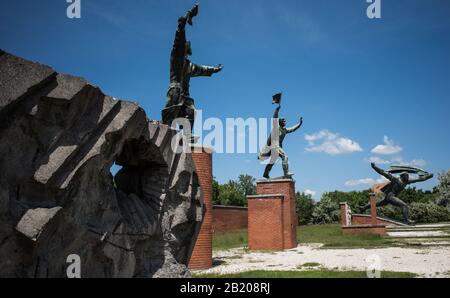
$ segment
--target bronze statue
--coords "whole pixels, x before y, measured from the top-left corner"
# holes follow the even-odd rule
[[[409,209],[407,204],[403,201],[397,197],[406,187],[407,185],[419,182],[425,181],[432,178],[433,174],[428,173],[420,169],[415,168],[411,167],[399,167],[393,166],[389,171],[385,171],[377,166],[373,163],[371,163],[372,168],[378,173],[388,179],[390,182],[383,187],[380,191],[385,195],[383,199],[377,203],[377,207],[385,206],[389,204],[396,206],[401,208],[402,214],[404,218],[404,222],[409,225],[413,225],[415,222],[409,219]],[[415,179],[410,179],[409,173],[415,173],[419,175],[419,178]],[[370,203],[361,208],[363,212],[370,208]],[[399,178],[391,174],[395,173],[399,173],[397,172],[402,171]]]
[[[281,93],[280,93],[273,96],[273,103],[279,105],[275,110],[273,117],[274,121],[274,127],[271,134],[268,139],[266,144],[261,151],[258,157],[259,160],[266,160],[270,158],[269,162],[266,166],[263,177],[270,180],[269,174],[278,158],[281,157],[282,161],[282,166],[284,174],[284,178],[288,179],[292,178],[293,174],[289,172],[289,168],[288,157],[283,148],[283,142],[287,134],[292,133],[299,129],[303,123],[303,117],[300,118],[300,122],[296,125],[290,128],[286,128],[286,118],[279,118],[279,112],[281,108]]]
[[[175,37],[171,53],[170,64],[170,84],[167,93],[167,100],[165,108],[162,112],[162,122],[168,125],[172,125],[174,120],[178,118],[182,118],[186,119],[190,122],[191,130],[185,133],[191,133],[194,125],[195,113],[194,99],[190,97],[189,87],[191,77],[205,76],[209,76],[222,70],[223,65],[219,65],[215,67],[198,65],[191,62],[188,57],[192,55],[191,43],[186,38],[185,27],[187,23],[192,26],[193,24],[192,20],[198,13],[198,4],[188,11],[186,15],[178,19],[178,27],[176,31]]]

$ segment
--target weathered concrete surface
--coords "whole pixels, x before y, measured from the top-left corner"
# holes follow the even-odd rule
[[[49,67],[21,59],[0,50],[0,261],[0,277],[66,277],[68,255],[77,254],[81,257],[81,277],[181,277],[191,275],[186,267],[203,215],[203,201],[194,164],[190,154],[172,152],[171,142],[177,132],[157,122],[148,120],[144,111],[134,103],[117,100],[103,94],[99,88],[90,84],[83,79],[57,73]],[[114,163],[122,167],[114,178],[110,170]]]

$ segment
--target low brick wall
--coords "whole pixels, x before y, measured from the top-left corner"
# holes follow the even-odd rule
[[[372,222],[371,215],[361,214],[353,214],[352,217],[352,223],[355,224],[360,225],[369,224]],[[401,223],[391,220],[379,217],[377,217],[376,220],[376,224],[392,225],[399,226]]]
[[[375,192],[370,195],[371,215],[360,215],[352,214],[351,210],[347,203],[345,202],[340,203],[342,222],[342,231],[344,235],[361,234],[369,234],[386,235],[386,223],[377,217],[377,209],[376,204],[377,202]]]
[[[227,232],[235,230],[240,230],[248,228],[248,208],[244,207],[236,207],[222,206],[215,205],[213,208],[213,220],[212,225],[213,233]]]
[[[369,224],[367,225],[354,225],[343,227],[342,228],[343,233],[344,235],[363,234],[368,234],[385,235],[386,233],[386,226],[384,225],[379,225]]]

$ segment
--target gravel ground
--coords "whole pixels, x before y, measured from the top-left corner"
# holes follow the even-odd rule
[[[217,265],[211,269],[199,271],[196,273],[217,273],[221,274],[242,272],[256,270],[307,270],[323,268],[333,270],[345,271],[349,270],[364,271],[370,266],[378,263],[382,271],[410,272],[422,277],[450,277],[450,247],[406,248],[397,247],[373,249],[320,249],[320,244],[299,246],[294,249],[277,252],[249,252],[242,248],[233,249],[225,251],[218,251],[214,253],[214,260]],[[301,266],[306,263],[318,263],[312,267]]]

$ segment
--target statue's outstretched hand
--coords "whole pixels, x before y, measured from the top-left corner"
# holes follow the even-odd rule
[[[219,65],[215,67],[215,72],[217,73],[221,71],[222,71],[222,70],[224,66],[221,64],[219,64]]]
[[[192,9],[188,12],[186,18],[188,23],[192,26],[193,24],[192,19],[196,16],[198,15],[198,10],[199,4],[195,4]]]

